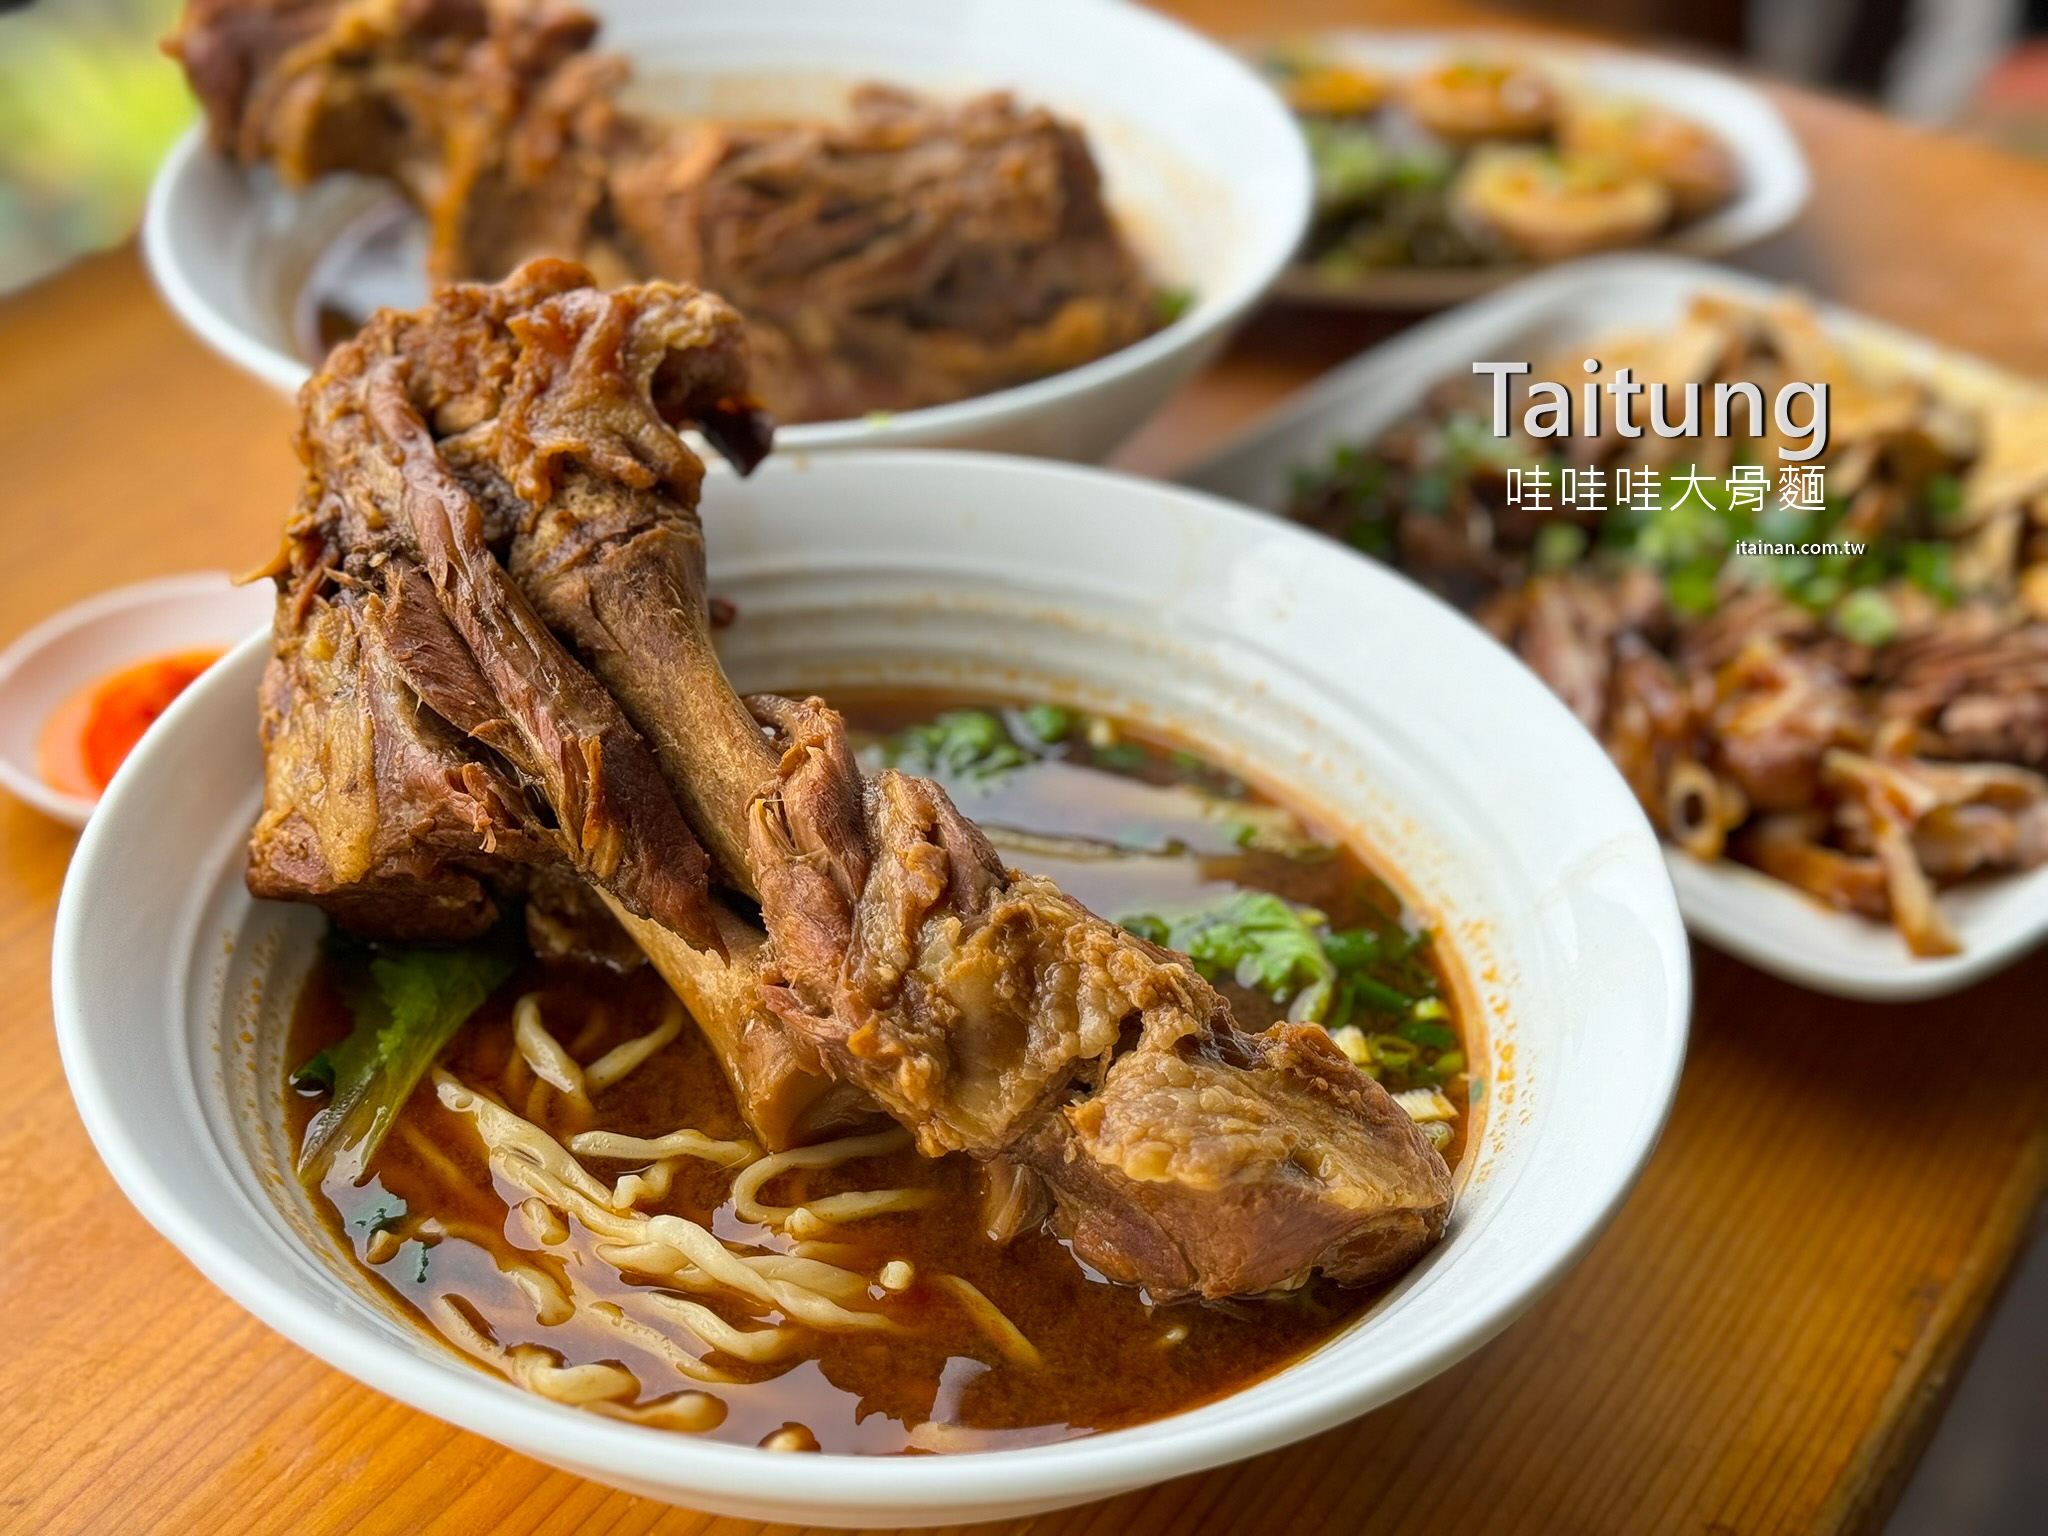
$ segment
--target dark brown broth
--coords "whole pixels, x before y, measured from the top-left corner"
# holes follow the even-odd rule
[[[1289,1297],[1244,1303],[1150,1305],[1138,1292],[1093,1278],[1054,1237],[1033,1233],[999,1249],[981,1235],[977,1171],[962,1157],[932,1162],[907,1152],[782,1177],[765,1196],[785,1206],[838,1190],[914,1185],[938,1192],[925,1210],[850,1223],[831,1235],[871,1256],[864,1273],[896,1258],[913,1264],[919,1281],[902,1297],[870,1292],[909,1328],[883,1337],[810,1332],[797,1365],[729,1368],[755,1379],[707,1388],[727,1405],[716,1438],[754,1445],[790,1423],[806,1426],[826,1451],[875,1454],[911,1450],[910,1428],[927,1420],[968,1428],[973,1448],[1041,1443],[1158,1418],[1237,1390],[1295,1358],[1368,1306],[1372,1294],[1316,1283]],[[631,1296],[634,1287],[590,1252],[588,1233],[542,1251],[512,1208],[524,1193],[493,1180],[470,1120],[443,1107],[423,1083],[358,1186],[332,1173],[321,1187],[327,1216],[363,1266],[430,1326],[429,1302],[459,1295],[502,1346],[542,1344],[570,1364],[616,1360],[640,1378],[644,1402],[701,1384],[580,1318],[546,1327],[499,1264],[561,1254],[588,1296]],[[958,788],[962,808],[985,825],[1072,836],[1133,836],[1183,850],[1142,860],[1005,856],[1058,879],[1072,894],[1107,915],[1178,905],[1242,885],[1321,907],[1338,927],[1399,910],[1390,890],[1347,850],[1308,860],[1240,850],[1212,824],[1160,815],[1161,803],[1133,790],[1172,783],[1192,768],[1172,745],[1126,736],[1144,749],[1127,779],[1069,760],[1027,765],[986,788]],[[746,1136],[713,1053],[691,1029],[618,1084],[594,1096],[589,1119],[525,1072],[511,1044],[512,1001],[537,991],[548,1028],[583,1061],[657,1026],[668,994],[649,968],[622,976],[597,967],[531,960],[458,1035],[441,1063],[465,1083],[488,1088],[561,1140],[593,1126],[653,1138],[687,1125],[721,1139]],[[669,1196],[641,1207],[686,1216],[732,1242],[785,1251],[788,1238],[739,1219],[726,1195],[731,1173],[685,1159]],[[1008,1364],[932,1275],[959,1274],[981,1289],[1041,1351],[1038,1370]],[[352,1021],[331,976],[318,968],[298,1003],[288,1060],[296,1064],[346,1034]],[[900,694],[839,697],[854,727],[874,734],[927,718],[956,699]],[[410,1234],[380,1265],[368,1263],[373,1226],[404,1201],[393,1232],[408,1235],[430,1215],[446,1229],[430,1247]],[[1279,1011],[1260,993],[1226,986],[1241,1023],[1259,1028]],[[295,1136],[302,1135],[318,1100],[289,1093]],[[592,1169],[606,1183],[630,1167],[598,1162]],[[1272,801],[1233,784],[1248,806]],[[1205,783],[1230,782],[1204,767]]]

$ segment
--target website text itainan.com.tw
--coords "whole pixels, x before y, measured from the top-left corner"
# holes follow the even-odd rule
[[[1737,540],[1734,545],[1734,552],[1739,556],[1770,556],[1793,555],[1816,556],[1862,556],[1866,551],[1867,545],[1852,541],[1810,542],[1794,543],[1751,540]]]

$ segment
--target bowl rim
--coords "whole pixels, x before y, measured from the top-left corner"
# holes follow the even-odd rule
[[[1654,910],[1635,913],[1667,966],[1661,1017],[1655,1021],[1655,1080],[1642,1083],[1647,1106],[1614,1159],[1588,1179],[1581,1225],[1548,1238],[1509,1284],[1488,1286],[1454,1320],[1417,1328],[1369,1381],[1338,1383],[1271,1408],[1251,1432],[1219,1415],[1190,1429],[1192,1410],[1135,1426],[1042,1446],[919,1457],[823,1456],[804,1462],[804,1501],[836,1504],[850,1517],[905,1510],[1068,1505],[1243,1459],[1332,1427],[1418,1386],[1502,1331],[1570,1269],[1604,1230],[1641,1175],[1671,1110],[1686,1049],[1692,993],[1690,958],[1678,909],[1647,821],[1617,773],[1587,736],[1581,756],[1616,818],[1609,842],[1660,872]],[[108,792],[107,808],[87,825],[67,875],[55,926],[51,985],[60,1055],[86,1130],[124,1195],[219,1288],[267,1325],[330,1365],[390,1396],[528,1455],[630,1485],[742,1502],[762,1497],[763,1450],[620,1423],[547,1402],[461,1363],[429,1360],[310,1305],[273,1279],[260,1262],[219,1238],[170,1184],[117,1111],[114,1095],[93,1068],[92,1025],[81,998],[91,972],[83,890],[117,870],[121,804],[151,778],[185,719],[267,648],[270,636],[258,632],[174,703]],[[1328,561],[1327,541],[1206,493],[1093,468],[1013,456],[953,450],[915,450],[785,461],[764,474],[915,476],[960,467],[985,475],[1025,475],[1078,494],[1094,488],[1153,496],[1221,527],[1301,544],[1303,555]],[[1413,584],[1357,555],[1339,552],[1364,584],[1398,583],[1461,625],[1470,622]],[[1529,701],[1562,728],[1571,718],[1544,690]]]
[[[1231,328],[1278,281],[1305,237],[1313,211],[1313,172],[1305,139],[1286,105],[1269,81],[1236,52],[1192,27],[1129,0],[1090,0],[1088,7],[1105,10],[1199,55],[1234,82],[1238,93],[1229,106],[1242,132],[1271,138],[1276,152],[1259,176],[1282,213],[1267,225],[1232,279],[1211,292],[1199,291],[1185,313],[1129,346],[1040,379],[950,403],[891,413],[777,427],[777,446],[785,453],[855,446],[924,442],[1011,425],[1073,395],[1106,390]],[[150,183],[141,232],[145,264],[165,303],[204,343],[228,361],[289,396],[312,375],[313,367],[251,335],[207,301],[188,264],[186,247],[175,235],[177,206],[188,199],[193,178],[217,162],[203,120],[187,128],[164,158]]]

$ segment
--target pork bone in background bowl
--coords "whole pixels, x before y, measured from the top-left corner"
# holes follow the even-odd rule
[[[876,80],[951,99],[999,87],[1081,124],[1104,176],[1107,200],[1155,281],[1193,294],[1187,312],[1140,343],[1058,375],[962,402],[875,418],[788,426],[777,437],[784,452],[860,446],[957,446],[1090,460],[1106,456],[1211,356],[1289,262],[1307,226],[1312,190],[1305,146],[1287,108],[1249,66],[1190,30],[1121,0],[868,0],[765,0],[737,7],[692,0],[583,0],[603,24],[594,47],[630,58],[635,106],[709,115],[834,115],[851,85]],[[309,277],[326,252],[398,200],[382,183],[328,176],[304,192],[286,192],[267,171],[245,172],[211,150],[196,126],[168,157],[153,187],[144,228],[145,255],[160,292],[184,322],[224,357],[283,391],[294,391],[310,372],[293,318]],[[428,293],[422,250],[400,250],[366,294],[387,307],[414,308]]]
[[[1331,1426],[1417,1386],[1507,1325],[1580,1256],[1631,1185],[1664,1121],[1683,1054],[1690,985],[1684,937],[1654,836],[1619,777],[1559,703],[1481,632],[1405,581],[1306,532],[1178,488],[1028,460],[919,452],[773,462],[750,482],[714,473],[704,503],[714,588],[739,605],[721,650],[741,690],[888,683],[1029,694],[1171,727],[1232,768],[1283,784],[1366,845],[1436,927],[1471,1029],[1483,1104],[1448,1239],[1356,1323],[1296,1364],[1220,1402],[1138,1427],[1048,1446],[950,1457],[793,1457],[615,1422],[541,1400],[471,1366],[393,1310],[339,1251],[286,1171],[281,1037],[322,920],[308,908],[251,902],[241,883],[244,844],[261,796],[255,696],[269,637],[254,637],[181,699],[118,777],[79,845],[60,907],[52,975],[64,1065],[88,1129],[123,1191],[223,1290],[308,1351],[392,1396],[542,1460],[640,1494],[752,1518],[827,1524],[922,1524],[1019,1515],[1096,1498],[1254,1454]]]

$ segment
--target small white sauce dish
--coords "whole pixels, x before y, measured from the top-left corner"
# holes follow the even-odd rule
[[[1081,123],[1104,174],[1109,203],[1157,280],[1193,293],[1187,312],[1137,345],[1042,380],[949,405],[865,419],[792,425],[777,433],[783,453],[863,446],[962,446],[1093,461],[1109,453],[1209,358],[1290,260],[1307,224],[1312,189],[1305,148],[1287,108],[1247,64],[1190,30],[1123,0],[878,0],[852,8],[833,0],[784,0],[772,6],[719,6],[663,0],[587,0],[603,24],[595,46],[633,59],[636,102],[717,103],[719,111],[832,111],[847,85],[869,79],[951,97],[1002,87]],[[228,360],[286,392],[309,375],[295,319],[308,278],[337,241],[371,238],[394,195],[377,183],[329,177],[303,193],[286,193],[267,173],[247,174],[208,148],[196,127],[168,157],[154,184],[144,227],[144,250],[158,288],[182,320]],[[363,290],[384,304],[413,307],[429,286],[414,249],[390,229],[391,250]]]
[[[1687,945],[1655,838],[1618,774],[1560,704],[1483,633],[1402,579],[1301,530],[1180,488],[1031,460],[927,452],[774,461],[749,481],[714,472],[704,506],[713,588],[739,607],[720,649],[740,690],[891,683],[1039,697],[1169,727],[1230,768],[1289,787],[1331,826],[1349,829],[1437,927],[1460,988],[1484,1102],[1447,1239],[1357,1322],[1299,1361],[1221,1401],[1134,1428],[1024,1449],[929,1457],[793,1456],[620,1423],[539,1399],[467,1363],[407,1319],[349,1263],[291,1176],[282,1087],[284,1029],[322,921],[310,908],[253,902],[242,883],[247,837],[262,792],[255,695],[269,642],[255,637],[179,699],[114,784],[75,855],[58,914],[52,977],[63,1064],[87,1128],[118,1184],[149,1220],[232,1298],[311,1353],[399,1400],[552,1464],[639,1494],[746,1518],[839,1526],[921,1525],[1019,1516],[1109,1495],[1260,1453],[1328,1428],[1416,1387],[1506,1327],[1583,1255],[1633,1184],[1664,1124],[1684,1054],[1690,985]]]
[[[0,654],[0,786],[47,816],[77,827],[85,825],[96,799],[57,787],[45,779],[41,757],[42,737],[53,715],[95,683],[124,668],[184,652],[226,652],[268,622],[275,598],[269,584],[237,589],[225,572],[180,574],[111,590],[64,609],[26,632]]]

